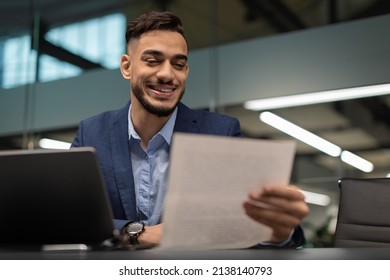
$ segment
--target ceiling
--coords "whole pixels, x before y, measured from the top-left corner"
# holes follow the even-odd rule
[[[190,47],[194,49],[215,44],[231,42],[256,37],[266,36],[340,22],[390,13],[390,2],[385,0],[240,0],[199,0],[195,1],[181,0],[86,0],[82,1],[76,0],[1,0],[0,5],[0,36],[13,36],[19,33],[24,33],[31,28],[34,16],[38,14],[48,27],[55,27],[119,11],[125,13],[129,19],[145,11],[167,9],[173,11],[182,18],[188,38]]]
[[[48,28],[58,26],[122,10],[130,19],[145,11],[167,9],[176,13],[182,18],[186,31],[188,41],[191,49],[196,49],[258,37],[273,36],[283,33],[390,13],[390,1],[384,0],[226,0],[215,1],[201,0],[194,1],[182,0],[83,0],[45,0],[35,1],[35,6],[31,5],[34,1],[12,0],[1,0],[0,5],[0,36],[14,36],[28,31],[31,26],[33,7],[38,8],[42,19]],[[297,180],[301,182],[314,182],[321,186],[342,176],[383,177],[390,172],[390,97],[384,96],[341,102],[274,110],[275,113],[304,128],[313,132],[345,149],[349,150],[374,163],[375,169],[373,173],[366,174],[344,164],[337,159],[325,155],[305,144],[298,142],[297,153],[297,164],[304,170],[309,166],[317,168],[309,171],[298,171]],[[259,121],[259,113],[246,110],[240,104],[219,109],[221,112],[236,116],[240,120],[244,134],[250,137],[266,139],[292,139],[286,135]],[[1,149],[19,147],[22,142],[20,136],[0,138]],[[74,128],[66,131],[39,132],[43,135],[70,141],[74,133]]]

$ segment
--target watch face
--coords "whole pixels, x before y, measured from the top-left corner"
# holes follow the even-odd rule
[[[134,222],[130,223],[127,227],[127,230],[128,234],[133,235],[141,233],[143,231],[144,225],[140,222]]]

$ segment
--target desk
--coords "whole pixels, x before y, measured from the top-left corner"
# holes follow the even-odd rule
[[[155,249],[151,249],[134,251],[102,251],[68,252],[32,252],[0,251],[0,260],[80,260],[175,260],[269,260],[363,260],[390,260],[390,248],[306,248],[302,249],[263,249],[203,251],[164,251]]]

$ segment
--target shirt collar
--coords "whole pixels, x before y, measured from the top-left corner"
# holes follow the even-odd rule
[[[169,145],[170,145],[173,133],[173,131],[176,120],[178,108],[176,107],[174,111],[170,117],[167,122],[157,134],[157,135],[160,134],[164,139],[167,143]],[[136,139],[140,139],[139,135],[137,133],[134,128],[134,126],[131,119],[131,111],[132,105],[130,104],[128,115],[128,133],[129,139],[132,137]]]

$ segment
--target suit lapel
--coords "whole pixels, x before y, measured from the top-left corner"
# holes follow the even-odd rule
[[[201,122],[201,118],[199,114],[195,113],[197,112],[188,108],[188,107],[181,103],[179,103],[177,116],[175,125],[174,130],[174,132],[199,133],[199,127]]]
[[[111,121],[110,132],[110,143],[112,150],[113,167],[116,180],[117,180],[118,190],[125,213],[128,220],[137,220],[134,180],[131,162],[130,146],[128,136],[128,116],[129,102],[125,107],[119,110],[113,117]]]

